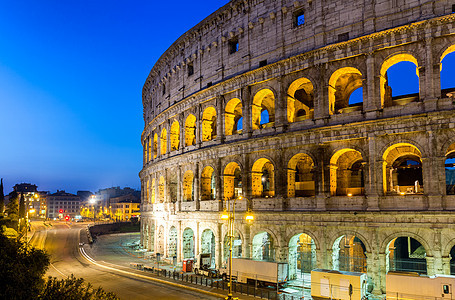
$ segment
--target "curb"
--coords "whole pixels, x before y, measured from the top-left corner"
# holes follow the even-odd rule
[[[85,251],[83,247],[79,247],[79,252],[84,259],[93,264],[106,269],[117,272],[129,275],[132,275],[139,278],[157,282],[164,284],[170,285],[176,287],[190,290],[212,296],[224,299],[226,295],[216,293],[192,287],[171,282],[135,273],[126,271],[112,267],[106,266],[97,262],[90,257]]]

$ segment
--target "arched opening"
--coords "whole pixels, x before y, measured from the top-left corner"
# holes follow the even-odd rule
[[[158,134],[156,133],[154,134],[153,145],[153,158],[156,159],[158,152]]]
[[[196,118],[194,115],[190,114],[186,119],[185,124],[185,146],[189,146],[197,144],[196,143]]]
[[[450,256],[450,275],[455,275],[455,246],[453,246],[450,251],[449,258]]]
[[[362,73],[355,68],[351,67],[345,67],[335,71],[330,78],[329,83],[329,113],[331,114],[346,113],[363,109],[363,96],[361,99],[357,99],[357,102],[350,105],[349,100],[352,93],[356,90],[362,87]]]
[[[172,258],[177,256],[177,230],[173,225],[170,229],[169,233],[168,246],[168,253],[167,253],[169,258]]]
[[[183,182],[183,202],[187,202],[195,200],[194,199],[194,191],[193,187],[194,183],[194,176],[192,171],[190,170],[189,170],[184,173]]]
[[[211,254],[211,265],[208,267],[214,268],[215,266],[215,236],[211,229],[207,229],[202,232],[201,239],[201,254]]]
[[[348,234],[340,236],[336,239],[333,245],[332,249],[332,253],[333,269],[338,271],[361,272],[366,273],[367,269],[366,248],[363,242],[357,237],[353,235]]]
[[[173,203],[175,203],[177,200],[177,191],[178,187],[177,176],[176,172],[172,172],[172,171],[168,173],[168,184],[167,182],[168,190],[168,200]]]
[[[160,203],[164,203],[165,201],[165,180],[163,176],[160,176],[159,183],[158,191],[159,195],[159,199]]]
[[[253,130],[270,127],[274,126],[275,116],[275,97],[273,92],[269,89],[263,89],[257,92],[253,99],[252,112],[252,128]],[[268,119],[265,118],[268,114]]]
[[[290,123],[304,120],[308,119],[312,119],[314,115],[314,89],[313,85],[310,80],[305,78],[301,78],[294,81],[290,86],[287,93],[287,118]]]
[[[158,242],[157,249],[157,253],[163,254],[164,252],[164,242],[165,244],[164,235],[164,228],[161,224],[161,226],[159,226],[158,234],[157,238]]]
[[[455,195],[455,144],[453,144],[449,147],[447,155],[446,153],[445,167],[446,189],[446,194],[449,195]]]
[[[240,235],[238,231],[235,231],[234,233],[232,249],[232,256],[233,258],[237,258],[242,257],[242,240]],[[230,239],[228,234],[226,234],[224,240],[223,252],[224,256],[223,255],[225,263],[229,257],[229,245]]]
[[[447,97],[447,94],[455,92],[455,78],[453,74],[455,66],[455,45],[452,45],[445,51],[441,57],[441,70],[440,75],[441,81],[441,93],[443,98]]]
[[[364,162],[361,153],[352,149],[343,149],[336,152],[332,157],[330,163],[330,181],[331,185],[330,188],[332,196],[349,196],[364,195]]]
[[[256,260],[267,261],[273,261],[275,256],[274,249],[273,239],[269,233],[264,231],[259,233],[254,236],[252,246],[252,259]]]
[[[312,270],[316,268],[316,246],[313,240],[308,234],[301,233],[294,236],[290,239],[289,246],[289,254],[288,258],[289,270],[288,279],[301,279],[305,282],[310,283],[311,279],[310,275]]]
[[[201,176],[201,200],[214,200],[216,195],[214,170],[212,167],[208,166],[203,169]]]
[[[421,153],[416,147],[410,144],[400,143],[401,144],[396,144],[388,148],[383,155],[384,165],[384,192],[390,194],[397,194],[401,195],[412,194],[422,194],[424,190],[423,183],[422,166]]]
[[[162,155],[166,154],[167,150],[167,131],[164,127],[161,132],[160,146],[161,150],[160,154]]]
[[[143,202],[147,203],[150,203],[150,189],[151,181],[149,178],[146,182],[146,192],[145,201]]]
[[[386,60],[381,67],[380,74],[380,80],[381,102],[384,108],[397,105],[405,105],[411,102],[419,101],[419,83],[418,62],[412,55],[403,53],[404,54],[398,54],[391,57]],[[406,77],[405,81],[401,80]]]
[[[183,230],[182,245],[183,255],[183,259],[194,258],[194,233],[192,229],[190,228],[185,228],[184,232]]]
[[[406,236],[404,237],[398,237],[394,239],[388,244],[386,256],[386,267],[387,271],[395,271],[416,272],[420,274],[427,274],[426,255],[426,251],[422,244],[413,238]]]
[[[234,199],[242,195],[242,176],[240,166],[234,162],[230,162],[225,168],[223,176],[224,194],[224,200],[229,200]]]
[[[240,117],[236,123],[235,128],[237,128],[237,133],[241,133],[243,129],[243,117]]]
[[[156,201],[155,188],[156,190],[156,179],[154,178],[152,179],[151,190],[151,202],[153,205]]]
[[[275,196],[275,192],[274,167],[272,163],[268,159],[264,158],[260,158],[253,164],[252,171],[252,198],[266,198]]]
[[[242,104],[241,100],[237,98],[233,98],[226,104],[225,113],[225,134],[226,136],[236,134],[241,132],[242,128],[241,120],[242,121],[243,120],[242,115],[243,117],[242,110]],[[240,124],[240,128],[239,130],[239,126]]]
[[[306,197],[315,195],[314,165],[312,158],[306,154],[300,153],[292,157],[288,164],[288,197]]]
[[[178,122],[179,121],[174,121],[171,127],[170,140],[171,138],[171,151],[175,151],[179,149],[180,137],[180,126]]]
[[[215,138],[216,138],[216,111],[214,107],[209,107],[204,110],[203,114],[202,123],[202,141],[209,141]]]
[[[147,161],[151,161],[153,153],[152,155],[152,140],[150,136],[149,135],[146,141],[147,155]]]

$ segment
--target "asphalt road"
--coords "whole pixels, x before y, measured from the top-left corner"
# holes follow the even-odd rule
[[[60,279],[65,278],[72,274],[77,277],[81,277],[96,287],[100,286],[107,291],[113,292],[122,299],[189,299],[221,299],[215,297],[185,289],[158,283],[147,279],[143,279],[104,269],[89,262],[81,256],[78,249],[79,245],[80,231],[84,225],[68,225],[64,223],[54,222],[52,227],[46,227],[42,223],[36,222],[32,225],[36,231],[29,243],[36,247],[44,249],[51,255],[51,265],[46,274]]]

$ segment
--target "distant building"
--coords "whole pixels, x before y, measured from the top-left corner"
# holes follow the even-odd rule
[[[18,195],[23,194],[24,196],[26,206],[28,215],[28,217],[32,218],[39,217],[46,217],[46,211],[47,203],[46,205],[47,195],[50,193],[46,191],[38,191],[37,185],[29,183],[22,183],[16,184],[13,188],[14,192],[18,194]],[[8,202],[11,196],[11,192],[7,197]]]
[[[81,203],[85,203],[89,201],[90,197],[94,194],[92,192],[88,191],[77,191],[77,196],[81,197],[80,198]]]
[[[64,192],[64,190],[60,191],[59,190],[55,193],[47,196],[47,217],[51,219],[56,218],[63,219],[67,216],[73,218],[80,214],[80,197],[76,195]]]
[[[22,183],[20,184],[16,184],[13,188],[15,192],[20,193],[25,193],[23,194],[29,193],[33,193],[37,192],[37,185],[32,184],[28,183]]]
[[[111,214],[113,219],[119,221],[126,221],[131,220],[132,217],[140,217],[140,198],[133,194],[129,194],[123,196],[112,198],[110,200],[110,208]]]

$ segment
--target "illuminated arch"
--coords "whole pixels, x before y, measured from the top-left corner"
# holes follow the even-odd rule
[[[167,131],[164,127],[161,132],[160,146],[161,150],[160,154],[162,155],[166,154],[167,150]]]
[[[315,183],[313,171],[314,169],[314,163],[312,158],[306,154],[300,153],[293,156],[290,160],[288,164],[287,176],[288,180],[288,197],[294,197],[315,196]]]
[[[380,70],[380,89],[381,103],[382,107],[388,107],[393,105],[392,100],[392,93],[390,88],[388,84],[387,74],[387,70],[394,65],[401,62],[409,62],[413,63],[416,67],[416,73],[419,77],[418,66],[418,62],[416,58],[410,54],[406,53],[401,53],[392,56],[386,59],[383,63]]]
[[[310,273],[316,266],[317,259],[316,258],[316,245],[313,239],[308,235],[304,233],[298,233],[291,238],[289,242],[288,259],[289,273],[288,275],[290,279],[297,279],[295,278],[303,279],[302,275],[305,273]]]
[[[358,88],[362,87],[362,73],[358,69],[351,67],[345,67],[337,70],[332,74],[329,80],[329,114],[341,113],[345,112],[347,107],[349,107],[349,98],[352,93]]]
[[[151,202],[152,204],[156,202],[155,190],[156,188],[156,179],[154,178],[152,178],[151,189]]]
[[[177,230],[175,226],[172,226],[169,231],[168,243],[168,247],[167,256],[170,258],[177,256],[177,251],[178,235]]]
[[[223,196],[224,200],[230,200],[242,196],[242,176],[241,169],[238,163],[234,162],[229,162],[226,166],[224,170],[223,177],[224,194]]]
[[[252,198],[275,197],[275,180],[274,167],[270,160],[265,158],[260,158],[253,163],[252,170]]]
[[[305,78],[300,78],[296,80],[289,86],[287,94],[287,118],[289,123],[308,119],[312,119],[314,114],[314,89],[313,85],[309,79]]]
[[[343,148],[345,149],[338,150],[332,157],[330,161],[330,190],[332,196],[346,196],[364,195],[364,175],[363,173],[364,163],[362,155],[359,151],[349,148]]]
[[[153,158],[156,159],[158,152],[158,134],[156,133],[154,134],[153,145]]]
[[[365,244],[362,238],[355,234],[347,233],[338,237],[333,244],[332,249],[332,264],[334,270],[354,272],[358,272],[367,273],[367,259],[366,255],[367,249]]]
[[[190,258],[194,258],[194,243],[195,245],[194,236],[194,230],[188,227],[184,229],[182,236],[182,244],[183,258],[186,259]]]
[[[397,143],[388,147],[383,154],[383,185],[384,193],[399,194],[403,195],[408,194],[423,193],[422,155],[419,149],[414,145],[407,143]]]
[[[210,166],[206,166],[203,170],[201,174],[201,200],[214,200],[216,195],[215,190],[215,186],[214,169]]]
[[[226,104],[225,113],[225,134],[226,136],[238,133],[238,123],[242,121],[243,114],[242,113],[242,104],[241,100],[237,98],[233,98]],[[242,124],[239,125],[242,126]]]
[[[178,121],[176,119],[172,124],[170,132],[171,151],[175,151],[179,149],[180,139],[180,126]]]
[[[194,176],[192,171],[190,170],[189,170],[185,172],[183,178],[183,200],[184,202],[193,201],[194,199],[194,187],[193,189],[194,181]]]
[[[253,99],[252,112],[252,129],[254,130],[274,125],[275,117],[275,96],[272,90],[268,89],[262,89],[256,93]],[[268,113],[269,119],[268,123],[264,123],[264,120],[261,120],[261,114],[265,111]]]
[[[185,146],[189,146],[197,144],[196,143],[196,118],[194,115],[190,114],[186,119],[185,124]]]
[[[210,106],[205,109],[203,113],[202,120],[202,141],[209,141],[215,138],[216,136],[216,130],[217,120],[216,111],[214,107]]]

